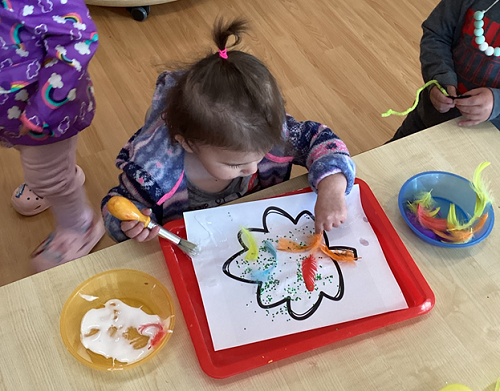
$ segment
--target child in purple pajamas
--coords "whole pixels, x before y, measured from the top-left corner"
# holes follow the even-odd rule
[[[9,147],[14,146],[20,153],[26,183],[20,186],[12,198],[14,208],[24,215],[32,215],[51,206],[56,222],[56,230],[33,252],[32,261],[37,271],[44,270],[88,254],[105,232],[101,221],[91,210],[83,186],[83,173],[76,165],[77,134],[90,125],[94,115],[95,106],[92,83],[87,70],[88,65],[98,45],[96,29],[83,0],[0,0],[0,144]]]

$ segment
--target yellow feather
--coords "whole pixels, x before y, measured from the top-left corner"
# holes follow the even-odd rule
[[[432,190],[428,192],[422,192],[417,195],[417,200],[416,198],[415,203],[417,203],[421,205],[426,209],[431,209],[435,206],[435,202],[431,195]]]
[[[457,229],[457,228],[460,224],[457,218],[456,213],[455,204],[450,204],[449,213],[448,211],[447,221],[448,229]]]
[[[417,213],[417,206],[420,205],[425,209],[428,210],[431,217],[435,216],[439,212],[440,208],[439,207],[435,208],[435,202],[432,196],[431,191],[427,192],[421,192],[416,195],[416,199],[412,202],[408,200],[408,207],[413,213]]]
[[[244,239],[245,244],[248,248],[248,251],[245,260],[257,260],[258,256],[258,247],[256,242],[253,236],[249,230],[245,228],[241,228],[242,235]]]
[[[489,191],[481,176],[483,170],[490,165],[490,162],[482,162],[476,169],[473,176],[473,180],[471,184],[472,189],[476,192],[476,203],[474,213],[473,220],[475,220],[483,214],[484,210],[489,203],[493,202],[493,198],[489,193]]]

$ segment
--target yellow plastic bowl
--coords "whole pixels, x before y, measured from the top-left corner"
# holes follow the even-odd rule
[[[153,358],[167,343],[172,333],[175,321],[173,301],[166,287],[155,278],[145,273],[136,270],[124,269],[115,269],[98,274],[79,285],[68,298],[62,310],[60,321],[60,330],[62,339],[66,347],[73,356],[84,365],[97,370],[122,370],[134,368]],[[119,299],[129,306],[136,307],[151,315],[157,315],[164,320],[170,317],[169,331],[152,352],[140,360],[129,364],[115,361],[111,358],[107,359],[103,356],[94,353],[83,346],[80,339],[80,328],[83,317],[90,309],[103,307],[106,302],[112,299]],[[97,299],[89,301],[91,297],[97,297]]]

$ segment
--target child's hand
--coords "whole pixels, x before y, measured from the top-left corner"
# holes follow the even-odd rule
[[[444,113],[448,112],[451,108],[455,107],[455,103],[453,99],[446,97],[435,85],[430,91],[430,98],[433,105],[439,113]],[[456,88],[453,86],[447,86],[446,89],[449,95],[455,97],[456,95]]]
[[[121,221],[121,229],[125,235],[140,242],[143,242],[151,240],[158,236],[160,230],[160,226],[156,227],[151,230],[145,227],[144,224],[138,221]],[[140,212],[148,217],[152,213],[150,209],[144,209]]]
[[[489,88],[481,87],[469,91],[465,94],[472,97],[461,99],[456,101],[456,106],[466,119],[458,122],[458,126],[472,126],[488,120],[492,113],[494,100],[492,91]]]
[[[318,187],[318,194],[315,209],[315,230],[316,234],[324,232],[322,230],[329,231],[334,227],[338,227],[347,220],[347,208],[345,198],[345,192],[347,185],[347,179],[341,172],[333,175],[328,176],[319,182]]]

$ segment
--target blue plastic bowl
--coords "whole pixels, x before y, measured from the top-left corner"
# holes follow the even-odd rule
[[[399,208],[403,218],[408,225],[419,238],[428,243],[436,246],[457,248],[471,246],[480,242],[486,238],[490,233],[494,224],[494,210],[490,203],[485,210],[488,214],[488,218],[480,232],[475,234],[471,241],[467,243],[455,244],[441,241],[441,239],[436,239],[432,232],[426,232],[416,221],[414,216],[408,209],[407,202],[414,200],[418,193],[432,191],[433,198],[441,209],[441,215],[444,219],[448,214],[450,204],[454,203],[456,207],[456,213],[459,220],[466,220],[473,215],[476,201],[476,194],[470,186],[470,181],[462,177],[451,173],[438,171],[431,171],[427,172],[423,172],[412,177],[405,182],[399,193],[398,200]]]

